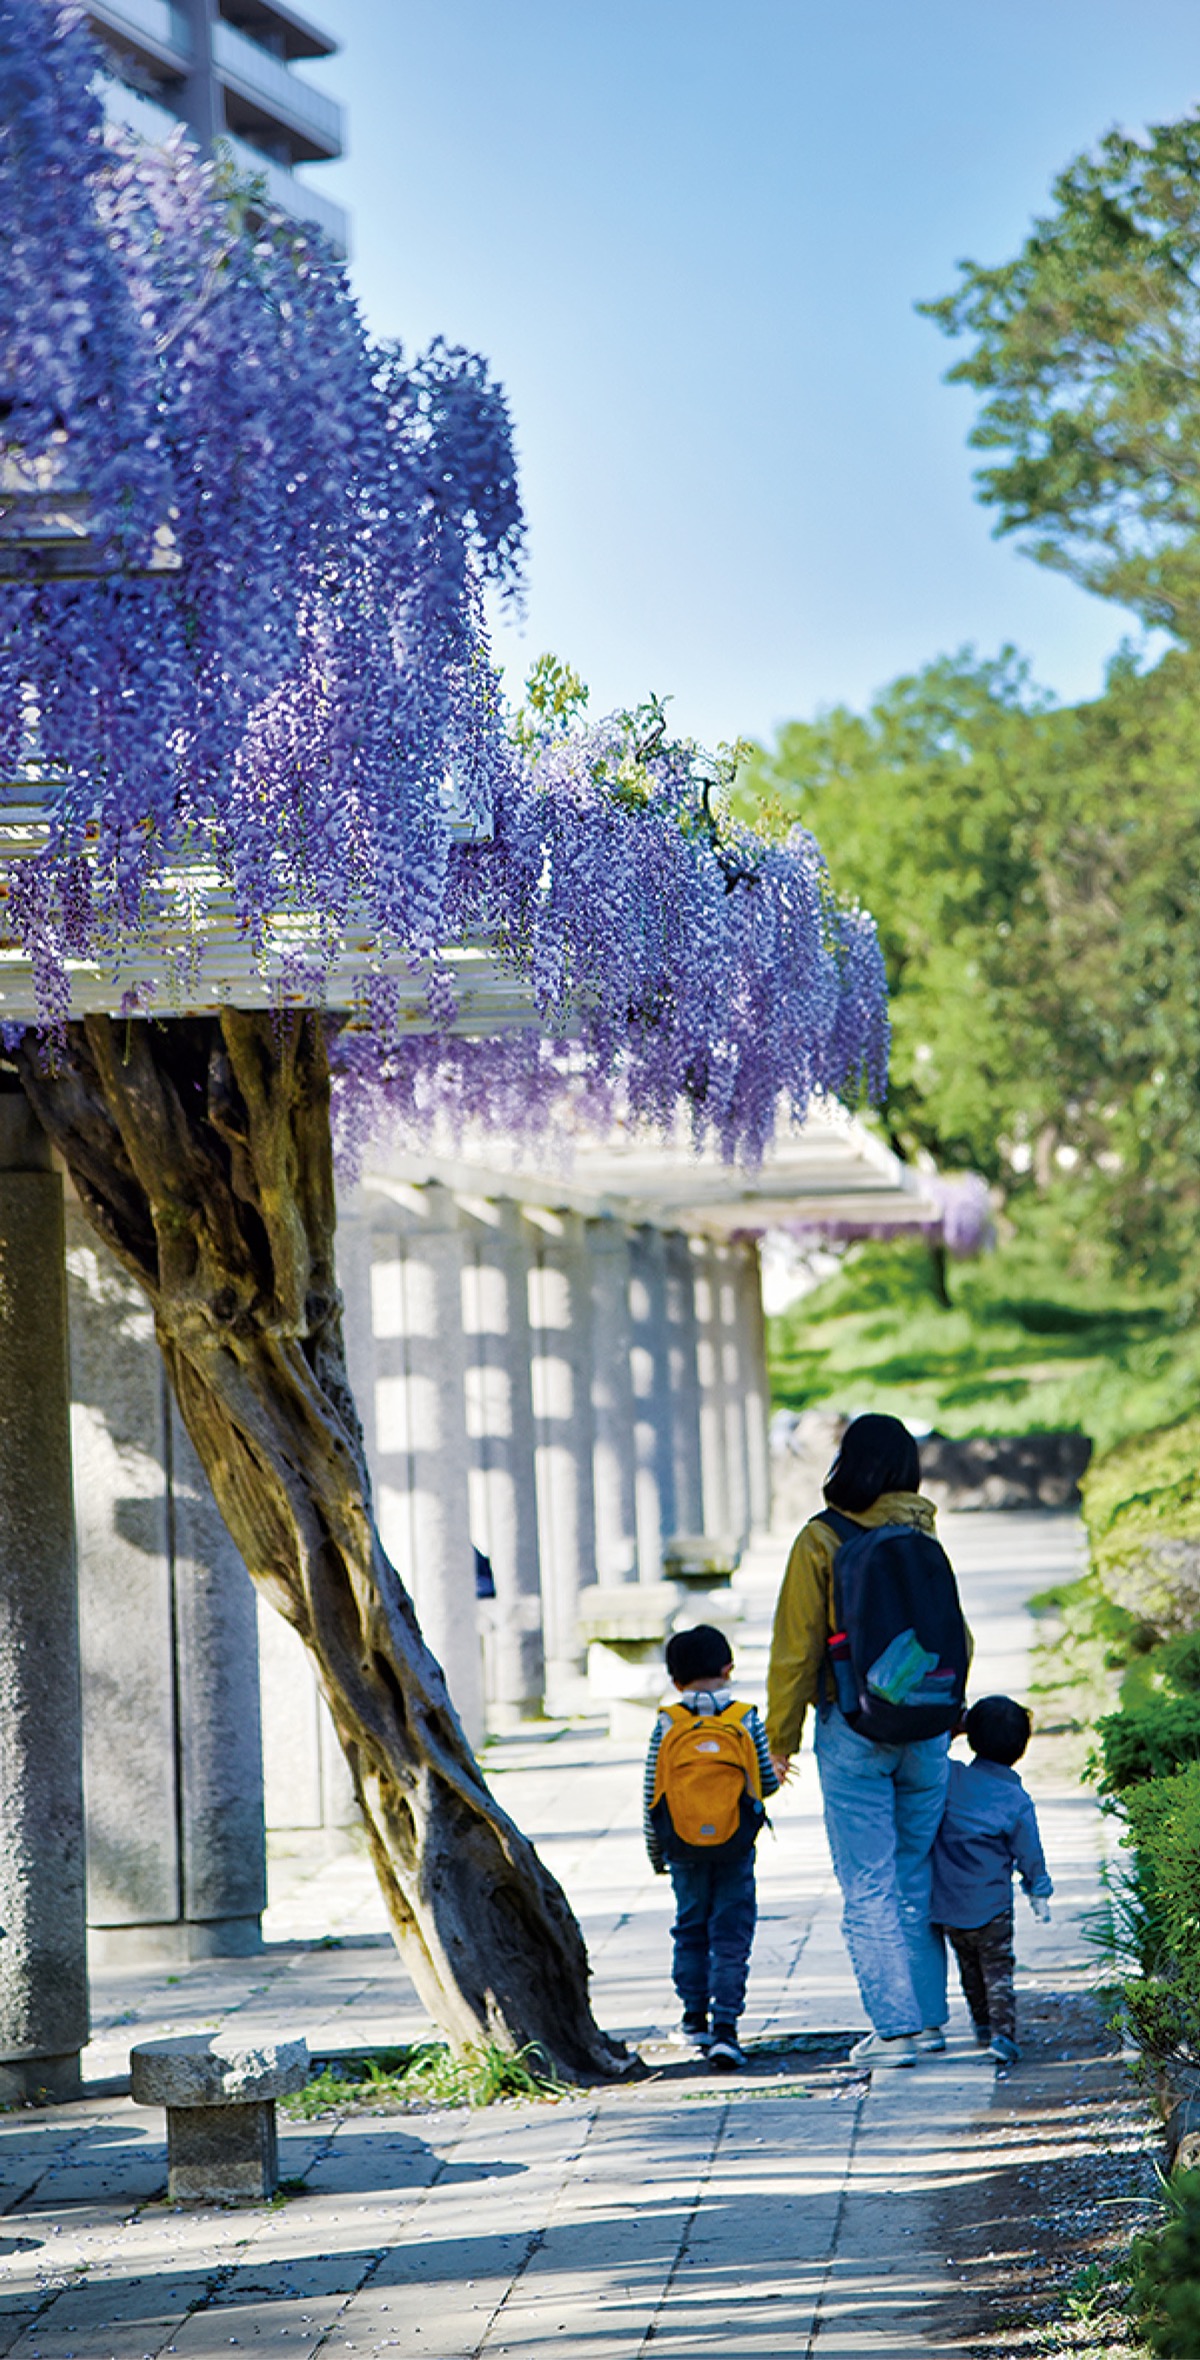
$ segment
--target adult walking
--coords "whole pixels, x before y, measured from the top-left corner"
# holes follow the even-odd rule
[[[767,1689],[767,1740],[780,1780],[788,1778],[810,1704],[817,1710],[815,1744],[830,1851],[843,1898],[843,1931],[872,2032],[851,2051],[855,2063],[911,2066],[920,2051],[945,2049],[946,1969],[943,1943],[930,1922],[931,1854],[945,1799],[950,1736],[962,1707],[969,1647],[953,1573],[935,1536],[936,1510],[921,1494],[918,1446],[899,1419],[869,1413],[851,1421],[823,1488],[828,1508],[804,1526],[792,1547],[775,1615]]]

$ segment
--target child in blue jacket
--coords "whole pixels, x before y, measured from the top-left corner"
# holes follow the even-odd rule
[[[978,2045],[1007,2065],[1017,2062],[1012,1873],[1018,1871],[1035,1915],[1046,1921],[1053,1887],[1046,1867],[1034,1805],[1013,1766],[1025,1753],[1033,1727],[1028,1711],[1013,1699],[991,1695],[972,1706],[964,1730],[974,1756],[972,1763],[951,1762],[944,1815],[934,1844],[932,1914],[954,1950]]]

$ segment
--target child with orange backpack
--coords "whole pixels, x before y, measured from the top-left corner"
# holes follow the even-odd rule
[[[670,1872],[675,1895],[673,1980],[683,2008],[683,2033],[701,2049],[714,2070],[734,2070],[745,2062],[737,2037],[756,1922],[754,1845],[765,1820],[763,1798],[779,1789],[763,1727],[754,1706],[735,1699],[729,1684],[733,1669],[730,1643],[714,1626],[701,1625],[673,1635],[666,1648],[666,1666],[680,1701],[662,1708],[650,1741],[644,1785],[644,1832],[654,1873]]]

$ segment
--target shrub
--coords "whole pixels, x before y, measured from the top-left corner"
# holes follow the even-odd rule
[[[1094,1461],[1083,1482],[1083,1503],[1093,1565],[1105,1594],[1118,1605],[1149,1623],[1160,1637],[1190,1630],[1200,1623],[1200,1416],[1193,1416],[1173,1425],[1130,1438]]]
[[[1128,1825],[1122,1842],[1134,1857],[1121,1899],[1130,1945],[1139,1955],[1142,1973],[1125,1984],[1125,2002],[1134,2035],[1147,2054],[1159,2061],[1200,2062],[1200,1763],[1167,1777],[1153,1778],[1127,1792],[1123,1805]]]
[[[1189,1692],[1174,1696],[1163,1687],[1137,1703],[1123,1702],[1120,1710],[1103,1716],[1096,1725],[1100,1744],[1101,1792],[1121,1795],[1148,1781],[1167,1780],[1189,1764],[1200,1763],[1200,1694]]]
[[[1130,2254],[1134,2303],[1143,2335],[1156,2360],[1195,2360],[1200,2351],[1200,2169],[1177,2173],[1163,2185],[1168,2216],[1160,2231],[1136,2238]]]

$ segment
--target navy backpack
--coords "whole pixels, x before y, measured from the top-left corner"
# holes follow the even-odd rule
[[[831,1508],[821,1515],[838,1540],[833,1569],[835,1629],[828,1647],[839,1707],[852,1728],[877,1743],[903,1744],[952,1732],[964,1705],[970,1649],[955,1577],[944,1549],[934,1536],[907,1522],[868,1528]]]

